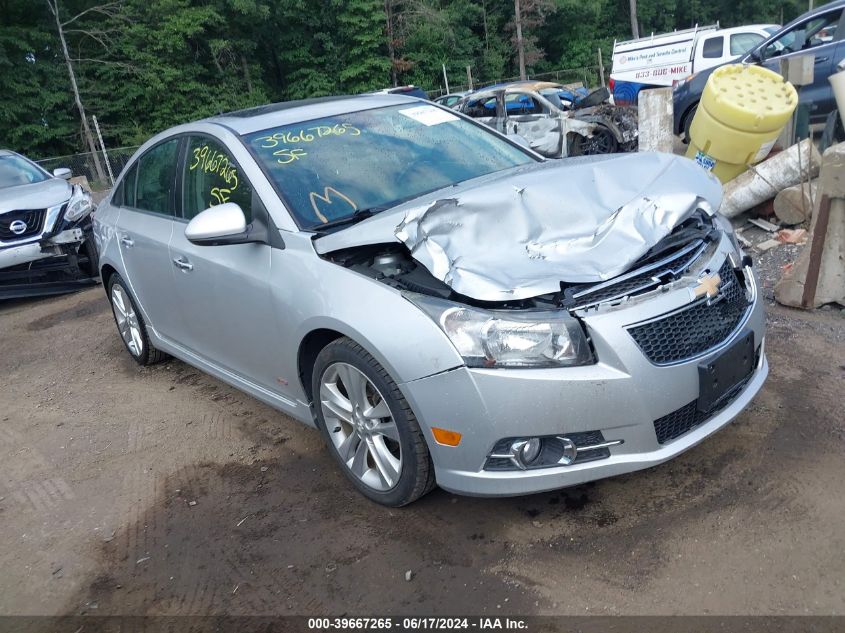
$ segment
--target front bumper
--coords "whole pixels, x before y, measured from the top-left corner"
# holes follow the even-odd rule
[[[668,366],[650,363],[626,329],[629,325],[682,308],[690,303],[689,289],[684,286],[634,305],[583,317],[600,362],[591,366],[554,369],[474,369],[463,367],[401,385],[428,438],[439,486],[458,493],[483,496],[515,495],[547,491],[646,468],[667,461],[726,425],[744,409],[762,386],[769,371],[764,351],[765,316],[753,274],[746,268],[751,288],[751,306],[734,332],[718,346],[698,356]],[[654,422],[689,405],[699,398],[699,364],[715,357],[750,329],[754,335],[754,346],[760,355],[743,388],[711,416],[676,439],[659,443]],[[610,457],[594,461],[529,470],[484,470],[493,446],[503,438],[560,435],[601,431],[606,441],[624,440],[622,444],[610,447]],[[462,440],[458,448],[438,445],[429,433],[432,426],[461,432]],[[714,257],[716,270],[727,255],[725,244]]]
[[[60,232],[46,239],[39,239],[18,245],[11,245],[0,248],[0,300],[59,294],[76,291],[96,283],[95,279],[86,271],[88,255],[79,252],[86,241],[93,246],[91,219],[86,222]]]

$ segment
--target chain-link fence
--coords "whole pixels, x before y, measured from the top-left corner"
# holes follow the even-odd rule
[[[102,152],[97,153],[103,175],[102,179],[98,173],[92,153],[83,153],[49,158],[35,161],[49,173],[58,168],[69,168],[74,176],[86,176],[92,191],[101,191],[109,189],[111,185],[105,158]],[[115,179],[138,148],[138,146],[109,149],[107,152],[108,162]]]

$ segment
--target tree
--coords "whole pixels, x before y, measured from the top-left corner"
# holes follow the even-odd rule
[[[92,12],[109,13],[116,10],[118,3],[114,2],[89,8],[63,22],[60,17],[59,0],[46,0],[49,9],[54,16],[57,32],[60,40],[62,53],[67,67],[71,88],[76,106],[79,112],[84,138],[93,159],[98,179],[105,180],[105,173],[103,169],[80,95],[73,63],[69,53],[64,28],[77,20],[87,13]]]
[[[343,91],[351,93],[357,93],[384,87],[388,80],[388,74],[393,68],[392,60],[385,56],[382,51],[385,44],[383,6],[380,0],[336,0],[335,7],[337,18],[337,43],[343,63],[338,75]]]
[[[521,79],[527,79],[527,72],[526,67],[542,59],[544,55],[543,51],[537,44],[537,38],[533,30],[542,25],[546,16],[554,7],[554,0],[514,0],[514,13],[513,26],[514,34],[513,41],[518,61],[519,75]]]
[[[520,79],[524,80],[527,79],[525,57],[525,48],[522,30],[522,17],[521,13],[520,0],[514,0],[515,27],[516,37],[516,44],[519,66],[519,73]]]
[[[634,39],[638,39],[640,36],[637,9],[637,0],[629,0],[630,18],[632,35]]]

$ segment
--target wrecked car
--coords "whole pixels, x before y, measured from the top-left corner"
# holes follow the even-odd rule
[[[729,223],[714,212],[722,197],[719,183],[690,160],[660,153],[547,160],[509,138],[450,109],[395,95],[371,95],[262,106],[176,127],[147,141],[124,169],[112,194],[99,207],[95,221],[103,281],[121,338],[132,357],[144,366],[174,355],[320,431],[331,455],[350,482],[368,498],[391,507],[410,503],[437,485],[457,493],[494,496],[540,492],[653,466],[680,454],[727,424],[747,406],[767,377],[763,308],[750,259],[740,250]]]
[[[636,108],[608,104],[609,94],[605,87],[588,93],[582,88],[574,88],[550,82],[522,81],[489,87],[472,93],[452,107],[504,134],[524,138],[532,149],[549,158],[559,158],[569,156],[606,154],[636,151],[638,144],[638,121]]]
[[[67,183],[72,173],[67,169],[56,169],[52,175],[30,160],[12,151],[0,150],[0,299],[57,294],[73,291],[94,283],[93,279],[98,273],[97,254],[93,237],[91,215],[94,208],[90,195],[79,186]]]

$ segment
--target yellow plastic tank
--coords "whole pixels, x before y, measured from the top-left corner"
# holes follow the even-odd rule
[[[780,75],[761,66],[733,64],[716,69],[708,80],[690,130],[690,142],[687,157],[695,160],[725,183],[731,180],[768,156],[779,135],[798,105],[798,95],[794,87]]]

